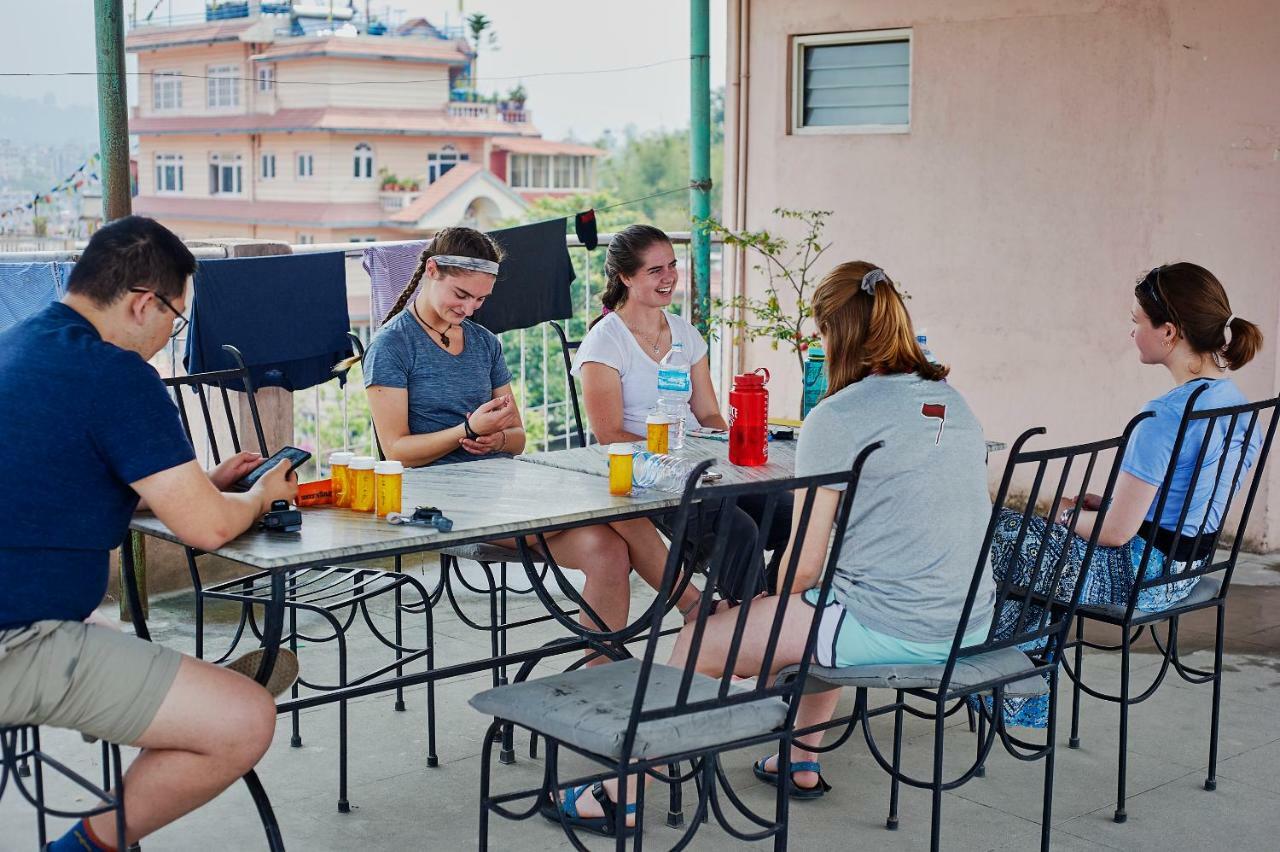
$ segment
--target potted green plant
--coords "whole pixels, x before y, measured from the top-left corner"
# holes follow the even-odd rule
[[[773,349],[793,352],[802,376],[804,372],[806,349],[818,339],[810,322],[812,315],[812,292],[818,280],[814,270],[819,259],[832,243],[823,241],[822,233],[831,211],[776,208],[772,212],[786,222],[797,222],[803,229],[800,237],[788,238],[768,229],[736,232],[713,219],[704,220],[708,229],[722,238],[724,245],[738,248],[759,259],[751,268],[766,277],[766,286],[761,296],[735,295],[728,299],[714,299],[711,322],[714,333],[727,332],[733,334],[735,342],[768,338]]]

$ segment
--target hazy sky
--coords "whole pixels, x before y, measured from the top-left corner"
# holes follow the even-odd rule
[[[483,12],[491,19],[498,38],[498,50],[483,49],[480,58],[480,89],[505,91],[523,81],[535,122],[547,137],[575,136],[590,140],[606,129],[620,130],[630,123],[641,129],[684,127],[688,122],[689,0],[464,0],[400,0],[390,3],[373,0],[368,4],[376,17],[388,9],[442,23],[460,21],[459,6],[465,4],[465,13]],[[94,71],[93,0],[0,0],[7,22],[0,30],[0,72]],[[96,99],[93,77],[0,77],[0,93],[38,99],[52,93],[59,104],[95,105]],[[711,86],[724,84],[725,17],[723,0],[711,0]],[[154,19],[192,20],[203,13],[205,0],[160,0]],[[123,0],[127,20],[135,6],[142,18],[157,0]],[[130,77],[130,101],[136,101],[136,80]],[[653,66],[625,71],[608,70],[637,65]]]

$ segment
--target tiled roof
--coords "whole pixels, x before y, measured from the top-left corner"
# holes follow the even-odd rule
[[[133,199],[133,213],[160,218],[215,222],[230,222],[334,228],[374,227],[381,225],[386,217],[379,203],[337,204],[230,199],[139,196]]]
[[[494,149],[505,150],[513,153],[528,154],[551,154],[597,156],[605,156],[607,151],[590,146],[569,142],[561,142],[532,137],[517,137],[511,138],[495,139],[493,145]]]
[[[439,39],[382,37],[334,37],[320,38],[297,38],[277,42],[265,51],[252,57],[253,61],[281,61],[293,59],[330,58],[407,61],[461,65],[468,61],[456,42]]]
[[[429,211],[482,170],[479,164],[467,162],[456,165],[424,190],[413,203],[389,217],[389,221],[399,224],[412,224],[417,222]]]
[[[538,132],[531,124],[511,124],[496,118],[455,117],[442,110],[407,110],[329,107],[321,108],[279,110],[273,114],[262,113],[192,116],[131,116],[129,124],[130,134],[147,135],[330,131],[353,133],[408,135],[515,135]]]

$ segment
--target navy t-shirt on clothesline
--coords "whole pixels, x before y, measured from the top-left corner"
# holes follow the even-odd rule
[[[128,484],[195,459],[171,397],[154,369],[137,354],[103,341],[91,322],[59,301],[0,335],[0,493],[5,495],[5,522],[0,525],[0,629],[22,626],[42,619],[83,620],[98,606],[106,590],[110,550],[121,545],[139,496]]]

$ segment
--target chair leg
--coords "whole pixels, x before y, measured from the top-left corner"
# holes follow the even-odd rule
[[[291,720],[291,732],[290,747],[299,749],[303,744],[300,732],[300,714],[297,709],[290,712]],[[297,625],[296,610],[290,606],[289,612],[290,622],[290,636],[289,647],[296,657],[298,648],[297,641]],[[299,686],[296,679],[290,690],[291,698],[299,698]]]
[[[616,807],[616,819],[621,821],[621,825],[625,825],[628,800],[627,789],[627,776],[625,772],[619,772],[615,777],[617,784]],[[615,847],[616,852],[626,852],[626,835],[624,831],[620,830],[616,832]],[[641,781],[638,787],[643,786]]]
[[[32,760],[34,764],[34,782],[37,816],[37,822],[39,847],[42,851],[48,842],[45,808],[43,769],[40,753],[40,740],[38,728],[31,728],[31,746],[35,754]]]
[[[30,763],[25,757],[18,762],[16,770],[18,777],[31,777],[31,772]],[[26,728],[19,729],[19,751],[25,753],[28,747],[28,733]]]
[[[439,763],[437,751],[436,732],[435,680],[427,682],[426,689],[427,695],[426,699],[428,732],[428,748],[427,767],[437,767]],[[424,616],[426,627],[426,660],[428,670],[434,670],[434,629],[432,607],[429,595],[423,599],[424,607]]]
[[[1083,678],[1082,670],[1084,655],[1084,634],[1085,620],[1083,616],[1077,615],[1076,622],[1076,643],[1074,651],[1075,676],[1072,680],[1072,695],[1071,728],[1068,744],[1069,748],[1076,749],[1080,747],[1079,727],[1080,705],[1082,692],[1080,684]]]
[[[279,825],[269,798],[254,770],[250,770],[242,778],[251,796],[265,832],[269,851],[274,852],[284,852],[284,845]]]
[[[789,811],[789,790],[791,775],[791,737],[785,736],[778,739],[777,778],[775,797],[775,821],[774,850],[786,850],[788,841]],[[708,773],[707,785],[716,784],[714,773]]]
[[[1058,686],[1058,677],[1059,669],[1055,666],[1049,673],[1049,703],[1046,736],[1046,745],[1044,779],[1044,791],[1042,809],[1041,852],[1049,852],[1052,818],[1053,786],[1056,750],[1056,737]]]
[[[1204,786],[1206,790],[1215,790],[1217,785],[1216,772],[1218,750],[1223,654],[1225,619],[1225,607],[1220,605],[1217,609],[1217,622],[1215,640],[1215,654],[1213,674],[1213,691],[1211,717],[1210,745],[1208,770]]]
[[[900,784],[898,777],[901,767],[903,708],[902,710],[903,693],[899,690],[895,695],[898,704],[894,714],[894,729],[893,742],[891,786],[889,814],[886,823],[886,830],[896,830],[899,826],[898,808],[899,804]],[[869,724],[864,720],[863,724]]]
[[[350,813],[350,807],[348,796],[348,701],[344,699],[339,702],[339,788],[338,809],[339,813]],[[339,654],[339,685],[344,688],[347,684],[347,650],[345,636],[338,630],[337,635]]]
[[[500,579],[498,595],[499,609],[499,624],[504,627],[508,620],[508,563],[500,563],[499,574]],[[501,762],[508,765],[516,762],[514,746],[514,727],[509,723],[503,726],[502,737],[502,746],[499,757]],[[499,654],[505,657],[507,650],[507,639],[506,630],[502,629],[498,634],[499,648]],[[499,685],[509,684],[507,670],[505,665],[499,669]]]
[[[977,753],[976,757],[981,759],[983,746],[986,738],[986,718],[985,713],[978,713],[977,728],[977,740],[976,747]],[[975,771],[975,777],[985,777],[985,763],[979,763]],[[992,713],[1003,712],[1003,706],[997,707],[993,693],[992,702]],[[984,696],[978,695],[976,700],[981,701],[985,700]],[[971,714],[972,712],[972,704],[969,704]]]
[[[943,791],[943,768],[945,721],[944,717],[945,703],[939,700],[935,706],[933,772],[931,788],[932,797],[930,846],[931,852],[940,852],[940,843],[941,814]]]
[[[666,822],[669,827],[677,828],[684,825],[684,819],[682,801],[682,786],[679,781],[673,780],[669,785],[669,807]],[[677,762],[668,765],[668,772],[674,780],[679,774],[681,765]],[[534,740],[531,739],[531,747]]]
[[[482,749],[480,773],[480,808],[477,840],[479,852],[486,852],[488,848],[490,773],[492,752],[492,737],[486,736]]]
[[[1120,714],[1119,729],[1119,742],[1117,774],[1117,802],[1113,818],[1116,823],[1123,823],[1128,819],[1125,808],[1126,790],[1128,717],[1129,711],[1130,661],[1130,634],[1126,624],[1122,628],[1122,656],[1119,710]]]
[[[395,634],[395,641],[396,647],[395,656],[398,663],[404,655],[400,649],[403,645],[402,604],[403,599],[402,586],[397,585],[394,590]],[[403,689],[397,686],[394,707],[394,711],[403,712],[406,708]],[[402,573],[402,556],[397,555],[394,559],[394,572],[398,574]],[[398,665],[395,670],[397,678],[403,675],[403,667]]]

